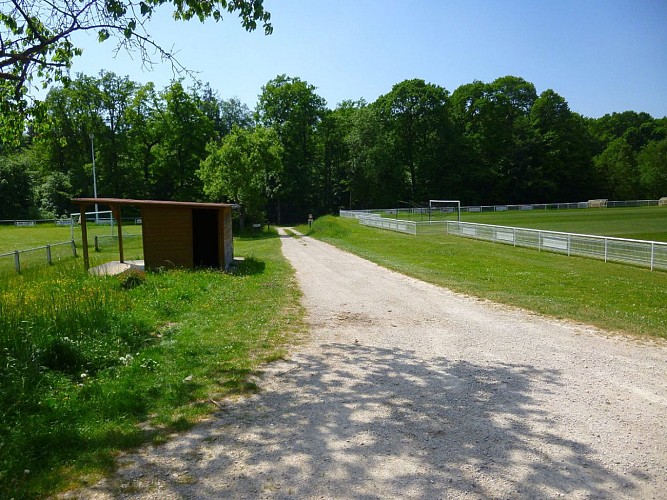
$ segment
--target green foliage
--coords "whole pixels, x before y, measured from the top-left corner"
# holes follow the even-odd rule
[[[430,198],[460,199],[464,204],[573,202],[596,198],[621,199],[663,197],[664,185],[660,145],[667,137],[667,122],[644,113],[627,112],[608,115],[597,120],[586,119],[570,110],[566,99],[549,89],[538,96],[532,83],[511,75],[486,83],[478,81],[458,87],[451,95],[440,86],[417,79],[402,81],[373,103],[346,101],[329,111],[313,86],[298,78],[279,75],[263,87],[254,116],[238,99],[221,100],[207,83],[186,88],[180,80],[159,91],[152,84],[142,85],[103,71],[96,77],[80,75],[60,87],[52,88],[20,150],[0,149],[0,162],[4,171],[19,158],[22,168],[12,168],[1,189],[11,195],[4,209],[6,218],[20,217],[29,207],[47,217],[70,212],[69,198],[92,195],[92,149],[95,156],[99,196],[152,199],[201,200],[207,198],[241,200],[245,211],[258,218],[264,210],[270,220],[288,222],[344,208],[366,208],[425,205]],[[209,175],[207,187],[197,172],[211,152],[206,144],[222,145],[235,126],[250,131],[256,124],[276,131],[281,145],[282,174],[258,183],[258,176],[247,175],[247,165],[230,168],[225,174],[242,193],[220,185]],[[32,190],[33,204],[23,195]]]
[[[667,138],[657,141],[650,142],[643,148],[638,157],[638,166],[640,174],[640,181],[643,191],[648,197],[655,198],[659,198],[667,196]]]
[[[161,95],[164,105],[160,110],[159,115],[154,117],[153,127],[159,140],[151,149],[154,161],[151,167],[151,175],[155,184],[153,195],[157,199],[166,199],[188,201],[201,199],[202,185],[196,174],[202,160],[206,159],[206,145],[214,136],[214,124],[202,110],[199,96],[196,92],[188,93],[181,82],[173,82]]]
[[[635,155],[625,139],[619,138],[609,143],[605,150],[595,158],[595,166],[598,173],[605,183],[607,196],[612,199],[624,200],[631,199],[636,199],[639,192],[639,173]]]
[[[60,266],[5,279],[0,282],[0,497],[6,498],[43,497],[79,484],[82,476],[97,477],[109,469],[117,452],[149,441],[162,442],[173,432],[187,428],[203,416],[218,409],[209,399],[250,392],[256,389],[248,379],[262,362],[279,359],[301,324],[302,311],[293,305],[298,302],[298,291],[291,277],[292,271],[279,252],[280,241],[274,233],[263,233],[261,237],[234,241],[236,251],[247,258],[234,274],[212,271],[176,271],[104,278],[87,276],[77,267]],[[123,287],[121,282],[141,285]]]
[[[667,274],[589,259],[566,256],[446,235],[422,236],[418,237],[361,226],[356,220],[325,217],[317,220],[310,232],[306,226],[297,229],[368,259],[381,265],[452,290],[560,318],[565,318],[631,334],[667,338],[667,316],[664,311],[667,300]]]
[[[68,72],[75,57],[83,52],[71,42],[71,36],[78,31],[96,30],[98,41],[103,42],[111,38],[116,40],[116,49],[138,54],[144,63],[150,65],[155,54],[164,61],[170,61],[175,68],[183,68],[172,53],[161,47],[148,32],[146,23],[152,16],[156,9],[166,4],[173,5],[173,17],[178,20],[188,20],[196,16],[201,22],[211,17],[216,21],[222,20],[224,12],[237,14],[243,27],[249,31],[255,30],[260,23],[267,35],[271,33],[270,14],[263,8],[263,0],[148,0],[137,3],[126,0],[94,0],[81,4],[64,0],[45,2],[29,0],[4,3],[0,19],[0,143],[17,143],[23,131],[24,120],[30,111],[30,102],[26,96],[28,88],[36,81],[40,81],[44,87],[53,82],[69,82]]]
[[[315,93],[316,88],[299,78],[280,75],[263,86],[258,100],[256,114],[257,122],[264,126],[275,129],[283,147],[283,160],[284,172],[279,193],[277,221],[282,210],[289,220],[299,214],[312,212],[317,203],[317,197],[320,193],[316,132],[325,111],[325,100]]]
[[[204,192],[213,199],[231,201],[241,204],[242,215],[246,214],[256,221],[264,222],[264,210],[267,203],[280,188],[280,178],[282,171],[282,161],[283,149],[275,130],[258,127],[253,130],[242,129],[234,125],[231,132],[219,146],[211,142],[207,148],[209,155],[202,163],[198,173],[204,184]]]
[[[375,104],[379,112],[380,118],[386,132],[390,136],[391,154],[404,176],[409,179],[410,200],[419,200],[426,199],[430,190],[439,190],[443,185],[441,176],[445,173],[442,165],[450,164],[442,148],[447,144],[446,139],[450,134],[447,108],[448,92],[443,88],[417,79],[404,81],[393,86],[391,92],[378,98]]]
[[[7,156],[0,156],[0,201],[0,219],[23,218],[34,216],[36,212],[34,193],[34,177],[28,151],[24,150]]]

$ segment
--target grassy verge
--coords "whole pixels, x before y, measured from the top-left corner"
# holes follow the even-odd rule
[[[635,267],[555,254],[444,235],[416,237],[362,226],[355,220],[325,217],[316,221],[311,230],[306,226],[299,226],[299,230],[382,265],[414,277],[470,295],[524,308],[543,314],[582,322],[603,328],[634,334],[667,338],[667,273],[651,271]]]
[[[235,240],[235,253],[246,258],[234,275],[215,271],[176,271],[97,278],[83,274],[79,258],[74,263],[48,267],[8,278],[0,282],[0,490],[0,498],[40,497],[94,480],[113,467],[113,457],[120,451],[146,442],[162,442],[170,432],[186,428],[217,408],[210,400],[256,390],[249,377],[262,363],[282,357],[300,329],[302,312],[298,306],[298,292],[289,266],[282,257],[277,236],[266,236]]]

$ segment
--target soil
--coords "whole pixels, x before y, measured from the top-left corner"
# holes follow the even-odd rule
[[[283,237],[283,252],[295,268],[312,331],[308,341],[292,350],[289,359],[267,365],[257,381],[261,392],[245,399],[221,402],[219,411],[208,421],[160,446],[148,447],[122,457],[118,473],[91,488],[72,494],[84,498],[429,498],[667,498],[667,343],[637,340],[471,298],[398,274],[309,238]]]

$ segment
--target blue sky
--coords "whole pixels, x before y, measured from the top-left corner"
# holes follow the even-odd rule
[[[590,117],[629,110],[647,112],[656,117],[667,116],[667,0],[505,0],[471,1],[420,0],[264,0],[264,5],[271,13],[275,33],[266,37],[261,29],[247,34],[233,15],[220,22],[174,22],[166,9],[151,21],[150,30],[158,44],[178,50],[178,58],[224,98],[237,97],[253,109],[262,86],[280,74],[298,77],[315,86],[330,108],[345,99],[364,99],[369,102],[390,91],[393,85],[407,79],[420,78],[453,92],[458,86],[477,80],[488,82],[505,75],[519,76],[535,84],[538,93],[551,88],[567,100],[572,110]],[[99,45],[94,37],[79,34],[74,41],[84,48],[84,55],[75,61],[73,71],[95,76],[102,68],[141,83],[152,81],[161,89],[173,78],[170,66],[164,63],[151,71],[142,70],[141,60],[121,54],[115,58],[111,40]]]

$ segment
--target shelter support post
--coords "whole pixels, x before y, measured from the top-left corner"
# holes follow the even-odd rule
[[[122,231],[121,210],[120,206],[116,205],[115,206],[111,206],[111,208],[113,215],[116,220],[117,224],[118,235],[119,257],[119,261],[124,264],[124,257],[123,242]]]
[[[79,221],[81,226],[82,234],[82,247],[84,263],[84,267],[85,271],[88,271],[90,266],[89,263],[88,245],[87,238],[86,211],[86,206],[81,204],[81,212]]]

